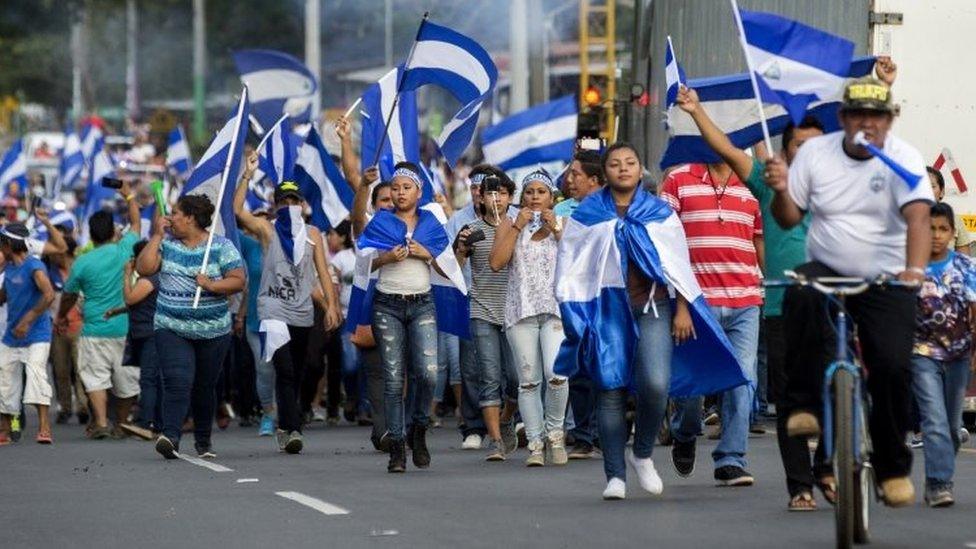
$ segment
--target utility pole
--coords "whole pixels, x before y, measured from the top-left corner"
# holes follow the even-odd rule
[[[205,22],[205,0],[193,0],[193,74],[194,78],[193,87],[194,106],[193,129],[193,141],[197,143],[203,143],[207,141],[206,115],[205,108],[206,86],[206,45]]]
[[[528,49],[529,91],[530,104],[534,105],[548,101],[549,97],[549,87],[547,67],[548,62],[545,42],[548,25],[544,24],[539,28],[535,28],[533,32],[527,33]],[[541,0],[528,0],[527,12],[528,16],[526,21],[543,22],[545,18]]]
[[[126,37],[127,53],[126,76],[126,108],[128,117],[135,122],[140,116],[138,80],[138,52],[137,48],[138,18],[136,0],[127,0],[126,7]]]
[[[72,61],[72,123],[77,121],[81,114],[82,110],[81,77],[82,71],[81,67],[82,59],[82,30],[81,13],[75,13],[71,23],[71,34],[70,41],[71,45]],[[84,9],[83,5],[80,9]]]
[[[384,56],[385,66],[390,69],[394,64],[393,58],[393,11],[392,0],[385,0],[384,20],[385,26]]]
[[[510,74],[509,115],[529,107],[529,71],[528,48],[528,0],[512,0],[510,7]]]
[[[321,114],[321,50],[320,27],[320,0],[305,0],[305,62],[314,77],[317,86],[311,104],[311,114],[310,121],[318,131],[318,121]]]

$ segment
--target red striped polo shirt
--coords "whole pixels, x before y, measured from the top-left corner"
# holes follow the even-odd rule
[[[754,238],[762,235],[762,221],[758,202],[738,178],[732,174],[724,191],[712,179],[705,164],[688,164],[673,170],[662,183],[661,196],[677,213],[682,221],[688,244],[692,269],[707,301],[710,306],[743,307],[763,304],[759,270]]]

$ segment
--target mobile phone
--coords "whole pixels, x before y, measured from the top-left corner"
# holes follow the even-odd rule
[[[465,241],[465,246],[469,248],[475,243],[485,240],[486,236],[483,230],[477,229],[469,233]]]
[[[106,188],[115,189],[121,189],[124,182],[120,179],[109,177],[102,177],[102,186]]]

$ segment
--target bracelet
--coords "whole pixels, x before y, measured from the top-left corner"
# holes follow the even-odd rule
[[[924,276],[926,275],[926,273],[924,269],[919,267],[908,267],[906,271],[911,272]]]
[[[126,202],[130,202],[136,196],[133,194],[129,194],[128,196],[127,194],[124,198]]]

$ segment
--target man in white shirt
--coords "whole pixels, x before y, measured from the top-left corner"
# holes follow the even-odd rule
[[[931,247],[929,211],[934,199],[931,188],[923,179],[910,185],[853,139],[858,132],[911,173],[925,175],[925,165],[918,150],[889,132],[895,116],[889,88],[874,78],[860,78],[847,85],[838,117],[844,130],[807,140],[788,169],[782,159],[770,159],[766,169],[766,182],[776,193],[772,207],[775,219],[786,229],[799,223],[807,211],[812,215],[807,242],[808,263],[795,269],[806,277],[841,276],[872,278],[885,274],[910,282],[922,282]],[[874,451],[872,463],[888,506],[906,506],[914,502],[914,489],[909,478],[912,454],[903,442],[910,427],[910,360],[915,324],[915,291],[899,288],[874,288],[847,299],[846,306],[857,329],[864,362],[871,374],[867,387],[873,399],[869,421]],[[787,399],[789,418],[787,426],[790,436],[816,436],[821,431],[817,415],[822,409],[821,396],[824,370],[833,354],[834,334],[828,323],[825,298],[811,289],[789,289],[784,300],[788,374]]]

